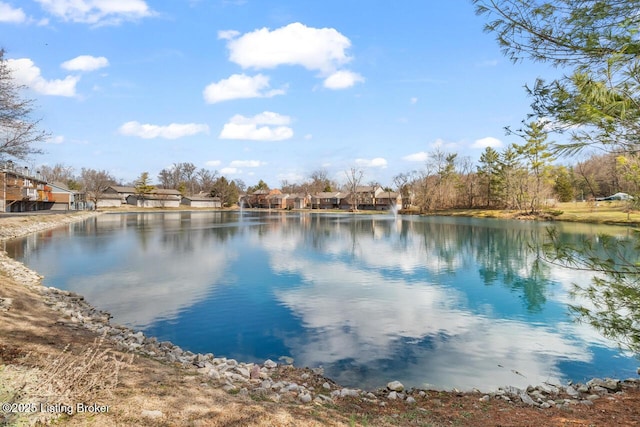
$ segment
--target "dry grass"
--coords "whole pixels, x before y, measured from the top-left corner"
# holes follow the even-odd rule
[[[112,398],[119,383],[121,371],[131,365],[134,355],[115,354],[111,348],[104,346],[104,337],[96,339],[77,354],[71,351],[69,343],[61,352],[48,355],[43,358],[34,357],[30,354],[20,356],[20,365],[0,365],[0,398],[0,402],[12,405],[15,411],[0,412],[0,425],[21,425],[46,424],[59,417],[70,416],[78,403],[91,404]],[[2,352],[4,360],[7,356],[9,349],[5,347]],[[43,408],[57,408],[48,413]]]
[[[69,344],[58,354],[47,357],[46,361],[40,369],[41,373],[41,378],[37,385],[28,390],[32,396],[46,402],[71,404],[75,402],[93,402],[107,397],[111,397],[118,383],[121,370],[133,362],[133,355],[127,356],[123,354],[117,355],[109,348],[104,348],[104,337],[94,339],[96,340],[77,355],[71,353]]]

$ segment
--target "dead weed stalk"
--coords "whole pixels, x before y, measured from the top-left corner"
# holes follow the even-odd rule
[[[132,363],[135,355],[119,355],[113,354],[112,350],[103,347],[105,337],[103,337],[94,340],[93,344],[88,346],[80,355],[74,355],[70,350],[68,344],[59,355],[48,358],[42,367],[40,381],[29,391],[33,396],[58,403],[92,402],[101,397],[111,396],[119,381],[119,375],[122,368]]]

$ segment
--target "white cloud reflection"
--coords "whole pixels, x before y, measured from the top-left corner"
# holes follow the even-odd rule
[[[121,256],[126,261],[116,269],[110,268],[96,275],[81,275],[73,277],[69,282],[69,288],[83,295],[93,305],[111,313],[118,324],[124,324],[136,328],[144,328],[159,320],[175,318],[178,313],[196,303],[214,286],[220,283],[230,262],[236,255],[232,250],[223,251],[179,250],[174,250],[171,245],[160,241],[163,237],[161,230],[154,228],[148,235],[144,251],[139,251],[137,243],[131,245],[129,250]],[[205,245],[206,233],[190,233],[188,239],[183,237],[178,240],[179,244],[201,248]],[[180,213],[164,215],[164,223],[180,222]],[[102,225],[106,224],[107,219],[121,221],[121,215],[100,217]],[[191,220],[191,227],[199,227],[195,215]],[[151,259],[153,264],[144,269],[139,269],[140,265],[149,264]],[[136,233],[130,233],[134,239],[141,239]]]
[[[561,359],[589,363],[592,358],[584,341],[580,338],[583,328],[570,323],[564,323],[552,328],[516,320],[502,319],[492,316],[490,306],[481,314],[470,311],[465,295],[461,291],[424,280],[414,279],[423,271],[438,272],[443,263],[437,247],[428,247],[420,236],[411,235],[402,243],[395,234],[380,238],[384,231],[362,232],[354,240],[348,228],[334,224],[322,252],[331,255],[333,261],[320,263],[303,255],[305,233],[273,228],[254,242],[269,251],[271,267],[275,272],[299,275],[302,281],[301,287],[276,291],[276,298],[293,312],[312,333],[289,338],[286,342],[297,364],[303,366],[324,365],[327,373],[339,382],[362,384],[368,378],[359,377],[358,370],[383,371],[391,364],[397,378],[408,382],[465,389],[476,388],[488,390],[507,385],[524,386],[546,382],[560,383],[562,375],[557,365]],[[393,280],[383,274],[384,269],[394,269],[403,273]],[[343,364],[357,364],[361,369],[342,369]],[[453,260],[455,267],[461,267],[459,256]],[[345,261],[349,256],[356,257],[355,262]]]

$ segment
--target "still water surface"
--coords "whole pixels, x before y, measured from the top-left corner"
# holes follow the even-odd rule
[[[224,356],[248,362],[291,357],[297,366],[324,367],[326,375],[343,385],[371,389],[396,379],[411,387],[435,386],[449,388],[490,390],[505,385],[523,386],[545,382],[585,381],[593,377],[635,378],[639,361],[586,325],[575,324],[567,311],[571,282],[586,283],[588,276],[548,265],[534,269],[535,254],[530,247],[543,239],[547,225],[542,223],[437,217],[426,218],[377,215],[204,212],[109,214],[7,243],[7,252],[45,276],[44,284],[83,294],[90,303],[113,314],[113,322],[133,327],[162,340],[169,340],[187,350]],[[564,239],[605,232],[617,235],[628,233],[626,228],[571,224],[557,224]]]

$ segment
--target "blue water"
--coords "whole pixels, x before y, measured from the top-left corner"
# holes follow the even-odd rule
[[[345,386],[373,389],[396,379],[408,386],[490,390],[505,385],[523,386],[545,382],[585,381],[593,377],[637,377],[638,360],[588,326],[573,322],[566,305],[581,302],[571,299],[568,292],[573,282],[586,284],[590,277],[547,264],[535,270],[535,254],[530,248],[541,242],[549,224],[462,218],[300,213],[173,212],[169,213],[109,214],[7,243],[7,252],[45,276],[44,284],[81,293],[92,304],[113,314],[113,322],[130,326],[194,352],[212,353],[249,362],[292,357],[296,366],[324,367],[325,374]],[[601,233],[623,235],[629,231],[623,228],[558,223],[560,234],[569,239]]]

